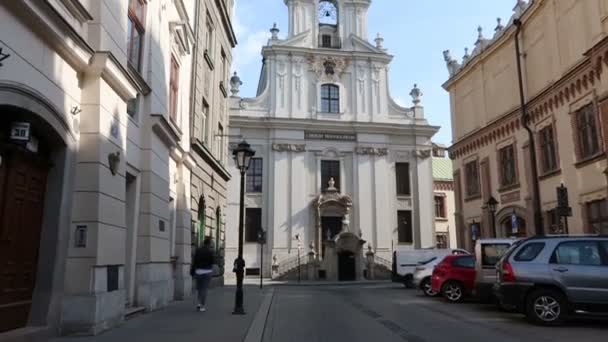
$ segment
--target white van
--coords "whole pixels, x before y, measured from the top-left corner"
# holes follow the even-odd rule
[[[447,249],[428,248],[424,249],[401,250],[393,252],[393,282],[401,282],[408,288],[414,288],[413,279],[413,275],[416,268],[419,263],[423,262],[435,257],[443,259],[445,256],[457,254],[470,254],[466,250],[458,249]]]
[[[521,239],[515,238],[498,238],[494,239],[481,239],[476,241],[475,251],[476,265],[476,276],[474,294],[477,298],[484,302],[490,302],[493,298],[493,286],[497,279],[495,266],[506,251],[514,244]]]

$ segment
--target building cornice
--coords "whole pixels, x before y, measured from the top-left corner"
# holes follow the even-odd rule
[[[220,15],[226,35],[230,43],[232,48],[233,48],[237,45],[237,41],[236,37],[230,18],[228,10],[225,5],[225,1],[221,0],[215,0],[216,7],[219,11]]]
[[[501,48],[507,43],[513,39],[516,29],[511,20],[508,27],[503,29],[504,30],[501,35],[485,43],[486,44],[478,54],[465,61],[455,74],[451,75],[449,79],[442,85],[445,90],[449,90],[452,86],[464,77],[477,68],[478,64],[483,62],[488,58],[496,51]],[[530,4],[525,10],[520,19],[523,27],[547,2],[544,0],[537,0],[530,3]]]
[[[365,122],[360,122],[328,121],[307,119],[255,117],[232,115],[230,117],[230,127],[266,129],[301,130],[305,130],[331,132],[343,133],[344,132],[354,133],[375,134],[401,135],[406,134],[431,137],[439,131],[439,126],[408,124]]]
[[[311,54],[320,57],[337,57],[350,58],[356,61],[370,61],[368,60],[389,64],[392,60],[394,56],[387,54],[380,54],[372,52],[343,50],[339,49],[320,49],[279,45],[271,45],[262,47],[262,55],[266,58],[273,56],[286,54],[289,55],[302,57],[304,58]]]
[[[585,96],[591,88],[601,81],[601,77],[608,64],[608,36],[599,42],[591,49],[585,53],[583,58],[562,77],[534,95],[527,104],[531,122],[536,123],[563,106],[567,106]],[[485,126],[471,132],[456,140],[449,149],[451,159],[459,159],[471,154],[481,148],[504,138],[523,128],[520,118],[521,114],[519,105]]]
[[[192,151],[197,155],[202,158],[204,162],[208,165],[226,181],[229,181],[232,177],[230,173],[225,169],[213,155],[202,142],[197,139],[193,139],[191,145]]]

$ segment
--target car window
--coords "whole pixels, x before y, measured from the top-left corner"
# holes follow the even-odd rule
[[[452,264],[453,266],[465,268],[475,268],[475,259],[472,257],[462,257],[458,258],[455,258]]]
[[[608,266],[608,241],[604,241],[600,242],[600,245],[603,250],[604,256],[604,265]]]
[[[529,262],[534,260],[540,253],[544,249],[545,243],[538,242],[536,243],[530,243],[521,248],[514,258],[515,261],[524,262]]]
[[[552,260],[555,263],[560,264],[575,265],[598,266],[602,264],[598,243],[591,241],[576,241],[574,242],[566,242],[559,245],[555,251]]]
[[[493,267],[497,264],[501,257],[509,248],[512,244],[498,243],[493,244],[482,244],[482,266],[487,267]]]

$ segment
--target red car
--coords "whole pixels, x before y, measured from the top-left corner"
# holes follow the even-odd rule
[[[476,274],[475,267],[475,257],[470,255],[452,255],[447,257],[435,267],[432,276],[431,286],[433,291],[440,293],[451,303],[461,302],[466,296],[471,294],[475,286],[475,278]]]

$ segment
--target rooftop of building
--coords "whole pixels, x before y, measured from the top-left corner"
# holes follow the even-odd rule
[[[453,171],[452,160],[448,158],[433,157],[432,161],[433,179],[439,181],[443,180],[444,181],[453,181]]]

